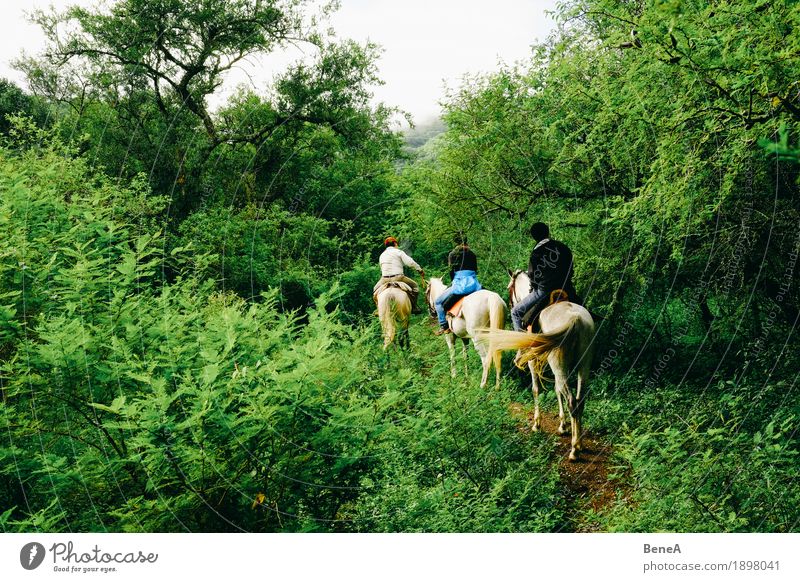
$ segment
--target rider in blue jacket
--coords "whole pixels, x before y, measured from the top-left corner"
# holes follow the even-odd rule
[[[440,327],[434,334],[439,335],[451,332],[446,318],[445,303],[455,296],[464,296],[483,289],[477,279],[477,258],[474,252],[469,248],[467,237],[460,233],[455,236],[456,247],[448,254],[448,266],[450,271],[451,285],[434,301]]]

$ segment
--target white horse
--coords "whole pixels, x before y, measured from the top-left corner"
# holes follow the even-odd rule
[[[456,317],[448,316],[449,326],[453,333],[444,335],[449,351],[452,377],[456,377],[455,352],[455,337],[461,338],[465,370],[468,377],[467,356],[467,345],[470,339],[475,339],[478,329],[487,328],[495,331],[504,329],[506,309],[505,301],[496,293],[485,289],[468,294],[464,299],[460,314]],[[485,387],[487,383],[489,370],[494,362],[496,374],[496,388],[500,385],[501,362],[502,352],[492,350],[486,345],[474,342],[475,347],[481,358],[483,370],[480,386]],[[446,287],[440,278],[431,278],[426,291],[426,300],[432,313],[435,308],[435,301],[444,292]]]
[[[577,460],[577,454],[581,449],[581,419],[587,394],[595,328],[592,316],[588,310],[577,304],[566,301],[560,301],[542,310],[539,316],[541,333],[529,333],[509,331],[489,332],[485,336],[491,349],[500,350],[520,350],[515,362],[520,368],[527,363],[531,372],[534,401],[534,432],[540,429],[539,386],[545,364],[549,364],[555,376],[555,387],[559,408],[559,434],[566,434],[564,408],[562,399],[566,399],[570,415],[572,439],[569,460]],[[510,302],[512,307],[528,294],[531,282],[524,270],[511,273],[511,280],[508,285]],[[568,384],[569,373],[577,370],[577,386],[574,396]]]
[[[410,288],[404,282],[389,282],[377,295],[378,315],[382,326],[384,342],[383,349],[385,350],[394,342],[398,326],[400,330],[398,341],[401,348],[409,349],[410,343],[408,327],[412,307],[408,292]]]

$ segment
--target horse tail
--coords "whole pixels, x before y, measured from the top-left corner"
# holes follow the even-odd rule
[[[572,319],[560,328],[547,333],[533,334],[538,336],[535,344],[528,350],[521,353],[516,364],[521,367],[531,362],[534,373],[541,378],[550,352],[556,348],[560,348],[571,353],[574,342],[576,326],[578,319]]]
[[[494,293],[489,299],[489,311],[490,329],[495,330],[502,330],[505,324],[506,306],[502,299]]]
[[[402,325],[403,329],[407,329],[412,309],[410,298],[404,291],[400,291],[400,295],[395,297],[394,307],[397,321]]]
[[[531,362],[535,373],[541,376],[549,354],[553,349],[560,348],[569,351],[574,341],[576,326],[579,319],[573,318],[562,326],[550,332],[534,334],[522,332],[499,330],[489,330],[482,334],[481,341],[488,341],[491,351],[519,350],[520,354],[515,361],[516,366],[524,369],[525,365]]]
[[[492,294],[489,299],[489,312],[490,330],[502,331],[505,325],[506,305],[499,295]],[[501,350],[493,349],[490,346],[489,353],[496,370],[497,380],[498,387],[501,370],[502,354]]]
[[[392,312],[392,305],[394,302],[394,295],[390,290],[386,290],[378,295],[378,313],[382,328],[384,337],[384,348],[391,344],[394,340],[396,332],[396,328],[394,316]]]
[[[384,337],[384,349],[394,342],[397,331],[397,323],[402,324],[403,332],[407,329],[411,311],[411,304],[407,294],[402,290],[395,288],[390,288],[385,290],[378,295],[378,313],[382,328]]]

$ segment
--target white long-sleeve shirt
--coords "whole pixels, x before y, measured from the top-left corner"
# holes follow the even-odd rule
[[[387,277],[397,275],[402,275],[404,272],[403,266],[407,266],[421,272],[422,268],[413,259],[400,249],[396,247],[387,247],[379,258],[379,262],[381,269],[381,273],[383,277]]]

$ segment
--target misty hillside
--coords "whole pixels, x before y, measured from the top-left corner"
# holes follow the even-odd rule
[[[404,136],[406,146],[412,150],[417,150],[433,138],[445,132],[447,127],[439,117],[419,124],[405,131]]]

